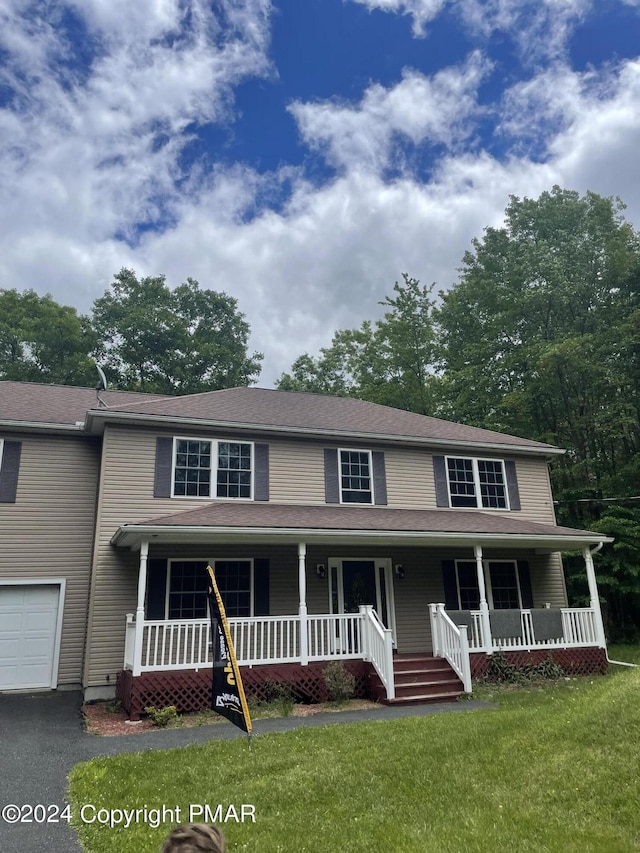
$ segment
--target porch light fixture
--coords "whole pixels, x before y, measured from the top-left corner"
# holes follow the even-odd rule
[[[320,563],[316,565],[316,572],[319,578],[324,579],[326,576],[326,567],[324,564]]]
[[[403,579],[404,579],[405,575],[405,570],[403,564],[396,564],[394,568],[395,574],[398,578]]]

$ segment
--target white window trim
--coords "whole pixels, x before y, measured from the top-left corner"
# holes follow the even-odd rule
[[[165,589],[165,620],[169,620],[169,600],[172,565],[174,562],[184,563],[188,562],[195,563],[206,563],[211,566],[215,570],[216,563],[221,562],[246,562],[250,564],[250,616],[246,617],[228,617],[231,618],[253,618],[255,610],[254,607],[254,597],[255,593],[254,580],[254,557],[245,557],[231,556],[211,558],[190,557],[175,557],[167,559],[167,573]],[[170,621],[196,621],[195,619],[185,618]],[[209,618],[208,610],[205,618]]]
[[[340,504],[352,506],[371,506],[375,505],[374,479],[373,468],[372,451],[360,448],[348,447],[338,448],[338,480]],[[356,502],[350,501],[343,501],[342,473],[341,472],[341,452],[353,452],[367,454],[369,461],[369,474],[371,489],[371,499],[369,502],[361,501]]]
[[[0,438],[0,473],[2,470],[3,459],[4,445],[4,439]]]
[[[472,466],[476,504],[475,508],[486,511],[499,512],[503,512],[510,511],[509,493],[506,475],[506,471],[504,459],[499,459],[488,457],[470,457],[469,456],[445,456],[445,468],[449,507],[457,510],[472,509],[475,507],[454,507],[452,500],[451,486],[448,465],[449,460],[463,459],[472,461]],[[481,487],[478,462],[487,462],[498,463],[501,465],[506,507],[485,507],[482,503]]]
[[[215,439],[192,436],[174,436],[172,448],[171,489],[171,497],[178,500],[217,501],[237,501],[248,502],[254,500],[255,488],[255,442],[228,438]],[[218,454],[218,444],[223,443],[231,443],[249,445],[251,449],[250,497],[218,497],[216,493],[208,496],[188,495],[175,495],[175,477],[177,450],[177,441],[190,441],[207,442],[210,446],[212,463],[210,485],[210,492],[217,492]]]
[[[522,602],[522,596],[518,566],[518,561],[514,559],[503,559],[485,559],[482,561],[487,601],[489,609],[494,609],[493,594],[489,567],[489,563],[500,563],[513,565],[514,569],[519,605],[519,609],[523,609]],[[455,569],[456,588],[459,608],[461,607],[460,586],[458,568],[458,563],[474,563],[475,561],[471,559],[454,559]]]

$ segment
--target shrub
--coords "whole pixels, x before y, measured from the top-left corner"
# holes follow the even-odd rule
[[[290,716],[293,710],[295,699],[295,693],[292,685],[287,682],[281,681],[272,681],[268,680],[264,682],[264,692],[267,704],[276,709],[281,716]]]
[[[529,664],[522,666],[517,666],[509,662],[503,652],[496,652],[491,656],[489,669],[487,673],[487,679],[495,681],[516,684],[525,684],[533,681],[547,679],[558,679],[565,676],[565,672],[554,660],[550,652],[544,661],[536,664]]]
[[[177,721],[178,717],[176,706],[171,705],[158,709],[153,706],[148,706],[144,708],[145,712],[157,727],[167,727],[169,723]]]
[[[354,675],[348,672],[342,663],[338,661],[333,661],[324,668],[323,677],[330,701],[337,702],[344,702],[353,697],[356,683]]]

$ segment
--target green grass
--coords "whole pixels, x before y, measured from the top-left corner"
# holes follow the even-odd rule
[[[449,853],[481,851],[584,853],[615,853],[640,849],[640,670],[615,667],[611,676],[566,680],[554,686],[485,690],[498,704],[497,709],[303,730],[254,738],[250,751],[245,740],[209,743],[170,752],[149,752],[94,760],[77,766],[70,776],[74,815],[84,802],[107,809],[181,805],[185,818],[189,803],[255,804],[256,823],[227,823],[224,827],[230,850],[281,852],[383,851],[387,853]],[[172,824],[167,823],[152,830],[146,823],[125,828],[77,825],[88,853],[156,853]],[[610,656],[625,660],[640,659],[640,650],[617,649]]]

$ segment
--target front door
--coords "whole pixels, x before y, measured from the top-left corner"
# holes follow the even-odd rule
[[[334,559],[329,561],[330,593],[331,613],[358,613],[360,605],[371,605],[384,625],[392,629],[395,645],[395,616],[393,604],[393,589],[390,560],[385,558],[379,560],[359,558],[352,559]]]

